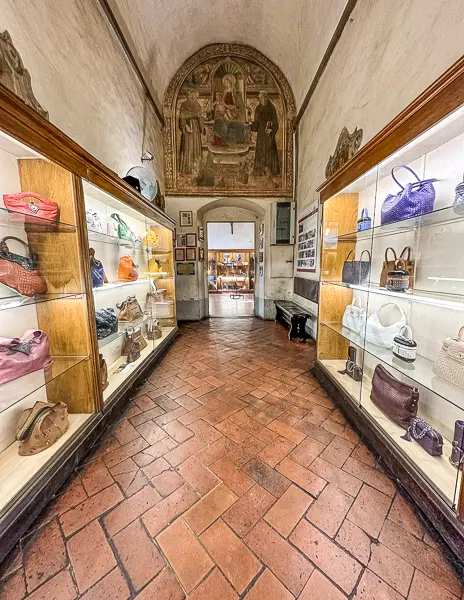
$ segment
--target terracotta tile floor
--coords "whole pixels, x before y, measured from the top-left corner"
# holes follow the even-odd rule
[[[2,600],[140,599],[249,600],[342,600],[347,598],[361,600],[462,600],[462,585],[405,500],[311,375],[314,347],[288,342],[286,330],[278,324],[252,319],[223,319],[182,326],[180,337],[99,444],[0,569],[0,596]]]

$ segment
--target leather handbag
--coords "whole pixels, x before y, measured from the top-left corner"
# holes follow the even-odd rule
[[[394,338],[399,335],[402,329],[407,323],[405,314],[400,305],[392,302],[384,304],[367,318],[366,325],[366,341],[380,347],[392,348],[393,344]]]
[[[148,229],[144,234],[142,237],[142,244],[154,247],[158,247],[160,242],[160,239],[158,235],[152,230]]]
[[[368,212],[367,208],[363,208],[362,210],[360,219],[358,219],[357,223],[357,227],[356,231],[359,232],[367,230],[371,228],[372,226],[372,219],[368,216]]]
[[[366,309],[361,306],[361,300],[359,296],[355,296],[352,301],[345,309],[342,320],[342,325],[358,334],[364,334],[366,319]]]
[[[125,354],[123,355],[127,357],[127,363],[132,363],[136,361],[141,355],[140,347],[137,341],[132,340],[125,345]]]
[[[455,427],[453,440],[452,447],[452,451],[449,461],[456,467],[462,470],[464,465],[464,420],[457,420],[455,423]]]
[[[105,274],[103,266],[101,262],[95,258],[95,251],[93,248],[89,248],[90,269],[91,273],[92,284],[93,288],[102,287],[104,283],[107,283],[108,281]]]
[[[109,336],[118,331],[118,319],[113,309],[108,308],[106,309],[100,309],[95,312],[96,320],[97,338],[100,340],[105,338]]]
[[[124,282],[129,282],[136,281],[139,276],[139,271],[137,267],[131,257],[126,255],[121,257],[119,262],[118,273],[118,280]]]
[[[373,403],[393,421],[404,429],[408,428],[413,418],[417,417],[417,413],[419,398],[419,390],[416,388],[397,379],[386,370],[382,365],[378,364],[375,369],[372,380],[372,387],[370,397]]]
[[[385,288],[388,280],[388,273],[396,269],[401,265],[409,274],[409,288],[413,290],[414,284],[414,265],[415,263],[411,256],[412,254],[412,250],[410,246],[406,246],[402,251],[399,257],[396,254],[395,250],[391,247],[386,248],[385,255],[380,278],[380,287]],[[388,254],[390,250],[393,254],[393,260],[389,259]],[[397,262],[402,259],[402,264]]]
[[[349,351],[348,358],[346,362],[345,369],[338,372],[343,375],[346,374],[355,381],[359,382],[362,381],[363,373],[362,369],[356,362],[356,356],[357,352],[355,346],[350,346]]]
[[[129,327],[126,332],[121,354],[123,356],[127,356],[130,347],[135,341],[139,346],[140,352],[148,346],[147,342],[143,336],[140,327],[138,328]]]
[[[149,318],[145,324],[145,332],[148,340],[152,341],[163,337],[163,334],[157,320],[153,318]]]
[[[458,386],[464,388],[464,327],[461,327],[456,338],[447,337],[442,343],[442,347],[433,366],[433,372],[437,375]]]
[[[69,421],[67,409],[67,405],[63,402],[59,402],[55,404],[37,401],[32,408],[24,410],[17,425],[16,440],[20,442],[18,452],[20,456],[26,456],[38,454],[52,445],[66,432],[69,427]]]
[[[52,365],[49,342],[46,333],[40,330],[31,329],[26,331],[21,338],[0,338],[0,385],[9,382],[41,369],[46,369]]]
[[[25,222],[34,222],[36,218],[52,221],[58,221],[59,213],[59,205],[55,202],[48,199],[38,194],[31,192],[23,192],[19,193],[2,195],[5,206],[9,212],[23,214],[34,218],[30,219],[26,217]],[[27,198],[32,199],[28,203]]]
[[[411,363],[415,361],[417,353],[417,344],[412,337],[412,328],[405,324],[400,331],[399,335],[395,336],[393,340],[392,349],[394,356],[406,362]]]
[[[107,364],[105,359],[104,359],[102,354],[99,354],[99,362],[100,378],[103,392],[109,385],[108,374],[108,369]]]
[[[456,186],[455,191],[455,199],[453,205],[453,210],[458,214],[464,214],[464,177],[463,181]]]
[[[397,262],[398,258],[395,251],[392,247],[387,247],[385,251],[384,261],[382,267],[380,278],[380,287],[385,288],[387,283],[388,277],[388,272],[394,270]],[[393,260],[390,260],[388,256],[389,250],[393,255]]]
[[[117,213],[113,213],[110,218],[114,219],[118,225],[118,238],[124,240],[132,242],[134,241],[134,237],[128,225],[122,219]]]
[[[135,296],[128,296],[126,300],[119,304],[116,305],[119,310],[118,319],[119,322],[131,322],[142,317],[143,313],[141,308]]]
[[[154,314],[156,310],[156,303],[163,301],[163,296],[159,293],[153,280],[150,280],[152,290],[146,294],[145,312],[150,315]]]
[[[433,184],[438,180],[435,178],[421,180],[411,168],[405,165],[398,165],[392,168],[391,174],[394,181],[402,190],[396,194],[389,194],[384,201],[381,208],[381,225],[385,225],[391,223],[419,216],[427,213],[433,211],[436,192]],[[401,185],[394,175],[395,171],[401,168],[407,169],[418,181],[409,183],[405,187]]]
[[[443,438],[441,434],[430,426],[421,418],[416,417],[411,420],[405,434],[401,438],[409,442],[413,439],[419,443],[423,447],[426,452],[432,456],[441,456],[443,453]]]
[[[104,233],[104,229],[103,224],[98,213],[97,213],[91,209],[86,209],[86,221],[88,230],[92,232],[100,233]]]
[[[406,246],[402,251],[399,257],[399,260],[402,260],[404,264],[404,269],[408,271],[409,275],[409,288],[412,289],[414,288],[414,278],[415,280],[414,274],[415,262],[412,258],[412,250],[410,246]]]
[[[47,292],[47,285],[44,279],[38,270],[38,254],[31,249],[23,240],[12,236],[6,236],[0,242],[0,283],[3,284],[25,296],[31,297],[37,294],[42,294]],[[29,255],[28,257],[10,252],[9,248],[7,244],[7,240],[15,240],[27,248]]]
[[[342,282],[347,284],[356,285],[361,285],[367,282],[369,276],[371,261],[371,256],[369,251],[365,250],[361,253],[360,260],[354,260],[355,256],[354,250],[351,250],[348,254],[343,265],[342,274]],[[368,260],[363,260],[363,256],[366,252],[368,256]],[[353,258],[349,260],[351,254],[353,254]]]

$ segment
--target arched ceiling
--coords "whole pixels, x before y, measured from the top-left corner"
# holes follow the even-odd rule
[[[252,45],[280,67],[293,89],[298,108],[301,104],[348,0],[138,0],[107,0],[160,105],[170,80],[185,60],[201,47],[214,42],[234,42]]]

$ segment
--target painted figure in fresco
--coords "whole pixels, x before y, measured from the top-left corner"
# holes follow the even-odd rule
[[[201,136],[204,129],[201,106],[198,100],[199,92],[190,90],[187,95],[187,99],[180,105],[179,123],[179,127],[181,134],[179,164],[179,173],[187,174],[191,174],[198,171],[202,156],[202,140]]]
[[[226,74],[222,80],[224,88],[223,95],[223,101],[229,112],[232,120],[244,120],[244,108],[242,94],[236,90],[236,77],[232,74]]]
[[[248,144],[250,140],[250,127],[244,118],[245,113],[243,99],[241,92],[235,89],[236,81],[236,77],[230,73],[222,77],[223,91],[216,92],[212,110],[214,125],[213,131],[214,135],[213,147],[217,147],[233,149],[239,146]]]
[[[257,132],[254,168],[254,174],[258,176],[263,176],[269,173],[274,176],[280,174],[280,168],[278,152],[276,140],[276,135],[279,128],[276,108],[268,98],[266,92],[259,92],[259,103],[255,110],[254,119],[251,127],[252,131]]]

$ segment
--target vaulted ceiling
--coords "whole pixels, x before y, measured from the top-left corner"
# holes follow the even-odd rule
[[[107,0],[132,50],[160,105],[169,82],[177,70],[189,56],[207,44],[217,42],[234,42],[252,45],[277,64],[286,76],[294,92],[297,105],[299,108],[348,0],[136,0]]]

